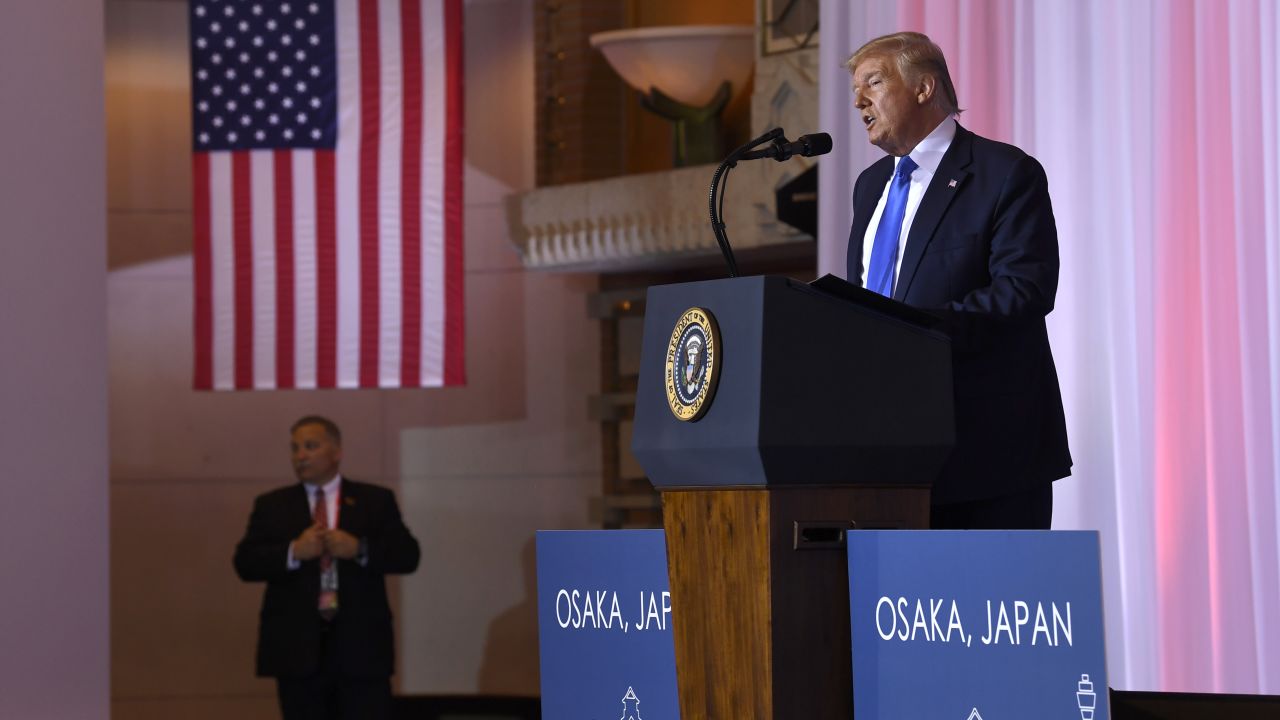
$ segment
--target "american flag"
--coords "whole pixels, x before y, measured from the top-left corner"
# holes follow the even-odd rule
[[[190,0],[195,242],[195,388],[200,389],[428,387],[463,384],[462,151],[462,61],[461,0]]]

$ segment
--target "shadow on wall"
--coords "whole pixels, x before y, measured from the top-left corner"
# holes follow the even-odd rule
[[[488,627],[477,683],[479,693],[486,695],[509,695],[536,696],[540,694],[536,580],[536,555],[534,538],[530,537],[522,547],[521,562],[524,583],[524,595],[520,602],[497,615]]]

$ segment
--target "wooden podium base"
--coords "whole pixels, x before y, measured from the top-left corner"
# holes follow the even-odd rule
[[[843,528],[928,528],[929,489],[911,487],[775,487],[765,489],[666,490],[662,492],[680,706],[684,720],[852,717],[851,660],[847,565]]]

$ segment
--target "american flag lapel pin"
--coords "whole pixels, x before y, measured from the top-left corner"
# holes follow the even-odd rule
[[[948,184],[948,187],[953,189],[957,187],[957,180],[955,179],[951,179]]]

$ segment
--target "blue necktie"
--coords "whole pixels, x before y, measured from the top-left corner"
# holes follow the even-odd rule
[[[897,262],[899,242],[906,206],[911,174],[919,166],[908,156],[903,156],[898,163],[879,224],[876,231],[867,276],[866,288],[888,297],[894,297],[895,267]]]

